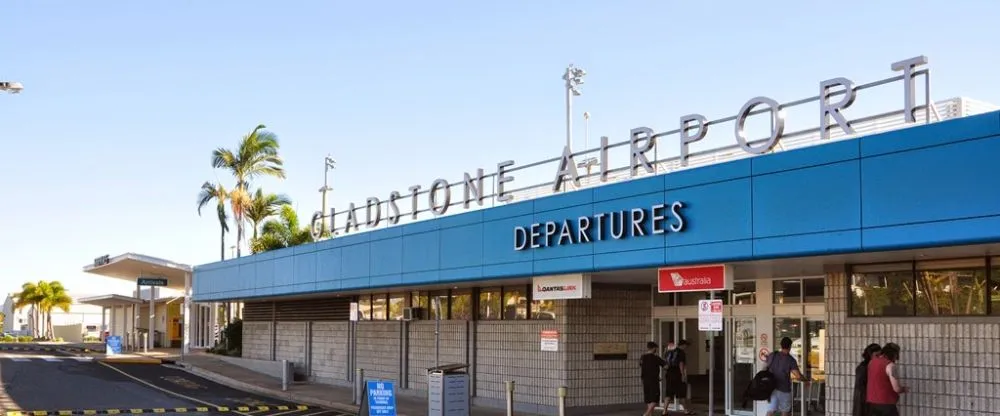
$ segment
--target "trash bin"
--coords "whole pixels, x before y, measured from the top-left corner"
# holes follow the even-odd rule
[[[469,366],[466,364],[448,364],[426,369],[428,373],[428,416],[470,416],[469,386],[469,376],[465,370]]]

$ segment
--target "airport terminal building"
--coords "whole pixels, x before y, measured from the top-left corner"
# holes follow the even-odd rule
[[[902,346],[902,376],[913,392],[903,397],[901,407],[924,414],[1000,414],[1000,193],[988,190],[1000,152],[1000,110],[965,98],[935,102],[916,91],[930,83],[925,57],[893,63],[894,77],[862,85],[841,77],[820,83],[820,95],[782,105],[767,97],[752,98],[734,117],[712,121],[698,114],[682,117],[679,130],[659,133],[647,128],[633,128],[625,141],[579,151],[567,150],[552,160],[524,165],[502,160],[493,172],[467,172],[459,182],[439,180],[314,216],[314,225],[333,228],[335,235],[320,242],[193,267],[192,295],[194,303],[244,301],[243,358],[293,361],[296,373],[315,382],[349,385],[358,367],[368,379],[394,380],[404,393],[425,394],[428,368],[440,364],[467,364],[474,404],[504,407],[505,381],[515,381],[515,408],[556,415],[557,388],[567,387],[569,412],[642,406],[638,361],[647,341],[688,340],[692,401],[705,402],[712,388],[717,408],[731,415],[764,415],[763,403],[743,405],[742,391],[782,337],[789,337],[807,380],[796,384],[796,406],[811,414],[850,415],[855,368],[865,344],[895,342]],[[897,110],[848,119],[851,105],[879,87],[891,93]],[[697,301],[711,297],[724,301],[721,331],[699,331]],[[784,110],[807,107],[809,120],[823,119],[821,126],[787,133]],[[735,136],[736,146],[693,151],[703,137]],[[522,184],[523,170],[540,167],[556,178],[544,185]],[[747,140],[746,118],[771,120],[762,140]],[[656,146],[680,150],[680,155],[656,158]]]

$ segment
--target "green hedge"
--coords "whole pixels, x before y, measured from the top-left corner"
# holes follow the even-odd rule
[[[18,336],[6,335],[0,338],[0,342],[7,343],[13,343],[20,342],[25,343],[34,341],[33,337],[29,336]]]

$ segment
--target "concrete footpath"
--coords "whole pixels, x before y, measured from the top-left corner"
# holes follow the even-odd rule
[[[350,404],[352,400],[352,388],[307,382],[296,382],[288,386],[288,391],[282,391],[279,378],[270,377],[223,361],[204,353],[192,353],[175,362],[196,375],[223,385],[242,390],[303,404],[315,405],[346,412],[358,412],[358,406]],[[427,414],[427,401],[420,398],[402,395],[397,395],[397,407],[399,416],[422,416]],[[479,416],[504,416],[505,412],[496,408],[472,408],[472,414]],[[529,414],[518,412],[518,416],[533,416]]]

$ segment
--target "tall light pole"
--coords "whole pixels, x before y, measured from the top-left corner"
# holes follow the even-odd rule
[[[580,68],[576,68],[573,64],[570,64],[565,71],[563,78],[565,80],[566,94],[566,146],[572,149],[572,97],[582,95],[578,87],[584,83],[583,78],[586,74],[586,71]]]
[[[589,178],[593,167],[598,163],[598,159],[593,156],[588,156],[576,165],[577,167],[585,169]],[[585,120],[585,149],[589,149],[589,121],[592,115],[588,112],[584,112],[583,116]]]
[[[23,84],[19,82],[7,81],[0,81],[0,91],[7,92],[13,94],[17,94],[21,92],[24,88]]]
[[[327,215],[327,193],[333,189],[328,186],[328,181],[329,171],[336,168],[336,160],[329,155],[325,156],[324,185],[319,190],[322,195],[322,200],[321,204],[322,208],[321,212],[323,216]],[[326,233],[326,220],[322,220],[321,222],[320,239]]]

